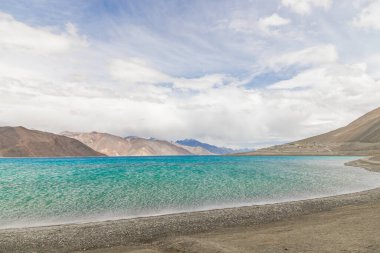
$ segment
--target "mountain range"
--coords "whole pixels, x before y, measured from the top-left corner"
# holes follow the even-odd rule
[[[78,140],[83,143],[95,150],[101,153],[105,154],[109,156],[141,156],[164,155],[191,155],[191,152],[179,146],[177,146],[167,141],[158,140],[154,139],[148,139],[137,137],[122,137],[105,133],[101,133],[95,132],[85,133],[63,132],[62,135]]]
[[[81,142],[77,140],[63,136],[40,131],[27,129],[23,127],[0,127],[0,157],[52,157],[75,156],[105,156],[102,154],[95,151]]]
[[[247,151],[249,150],[245,149],[234,149],[222,147],[218,147],[214,145],[211,145],[207,143],[204,143],[194,139],[186,139],[182,140],[179,140],[175,143],[186,147],[198,147],[202,148],[207,151],[211,153],[209,154],[216,154],[221,155],[230,154]]]
[[[373,110],[347,125],[343,127],[330,132],[319,135],[301,140],[281,145],[278,145],[251,152],[242,153],[238,155],[362,155],[367,156],[380,154],[380,108],[377,109]]]
[[[59,135],[51,133],[28,129],[23,127],[0,127],[0,157],[60,157],[83,156],[148,156],[171,155],[213,155],[224,154],[235,151],[232,149],[222,148],[205,143],[202,143],[195,140],[171,142],[152,138],[147,139],[133,136],[126,137],[122,137],[106,133],[92,132],[87,133],[63,132]]]
[[[171,142],[152,138],[148,139],[137,137],[122,137],[106,133],[91,132],[87,133],[64,132],[59,135],[51,133],[28,129],[23,127],[0,127],[0,157],[51,157],[74,156],[144,156],[167,155],[224,155],[228,154],[239,155],[360,155],[365,156],[380,155],[380,108],[377,108],[354,121],[346,126],[324,134],[285,144],[248,152],[215,146],[192,139],[187,139]]]
[[[67,137],[73,138],[85,144],[98,152],[111,156],[143,156],[166,155],[215,155],[235,153],[238,151],[236,150],[219,147],[205,143],[190,139],[173,142],[151,138],[147,139],[135,136],[127,137],[122,137],[105,133],[93,132],[87,133],[63,132],[61,134]]]

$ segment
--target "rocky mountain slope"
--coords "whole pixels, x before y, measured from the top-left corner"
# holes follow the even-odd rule
[[[258,150],[254,152],[242,153],[239,155],[375,155],[380,154],[380,108],[377,108],[354,121],[346,126],[330,132],[291,143],[271,147]]]
[[[77,140],[63,136],[41,131],[32,130],[22,127],[0,127],[0,157],[60,157],[83,156],[102,156],[103,154],[95,151]]]
[[[186,149],[182,147],[176,145],[167,141],[152,139],[148,139],[137,137],[128,137],[124,138],[106,133],[101,133],[95,132],[85,133],[63,132],[62,135],[75,139],[85,144],[93,149],[97,151],[105,154],[109,156],[144,156],[167,155],[191,155],[192,153]]]

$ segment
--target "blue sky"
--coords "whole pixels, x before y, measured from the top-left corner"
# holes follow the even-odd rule
[[[134,135],[167,139],[195,138],[221,145],[236,147],[255,147],[288,141],[320,133],[343,125],[364,113],[379,106],[380,49],[380,0],[358,0],[348,1],[326,0],[218,1],[63,1],[31,0],[25,1],[0,1],[0,12],[0,87],[0,125],[23,125],[27,127],[56,132],[65,131],[103,131],[125,136]]]

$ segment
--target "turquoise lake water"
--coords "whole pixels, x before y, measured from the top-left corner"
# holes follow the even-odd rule
[[[363,169],[344,166],[345,162],[356,159],[355,157],[234,157],[212,156],[173,156],[171,157],[113,157],[91,158],[30,158],[16,159],[10,158],[0,159],[0,228],[23,227],[117,219],[229,207],[257,204],[263,204],[327,196],[359,191],[380,187],[380,173],[369,172]]]

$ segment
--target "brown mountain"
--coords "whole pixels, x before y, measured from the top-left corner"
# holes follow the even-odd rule
[[[0,157],[53,157],[86,156],[102,156],[103,154],[98,153],[82,143],[74,139],[46,132],[32,130],[22,127],[0,127]]]
[[[240,155],[369,155],[380,154],[380,108],[378,108],[368,113],[346,126],[330,132],[309,138],[287,144],[275,146],[258,150],[254,152],[244,153]]]
[[[189,151],[179,146],[173,144],[167,141],[152,139],[148,139],[136,137],[128,137],[124,138],[106,133],[90,132],[92,133],[82,133],[64,132],[61,134],[71,138],[76,139],[97,151],[105,154],[111,156],[139,156],[162,155],[188,155],[193,154]]]

